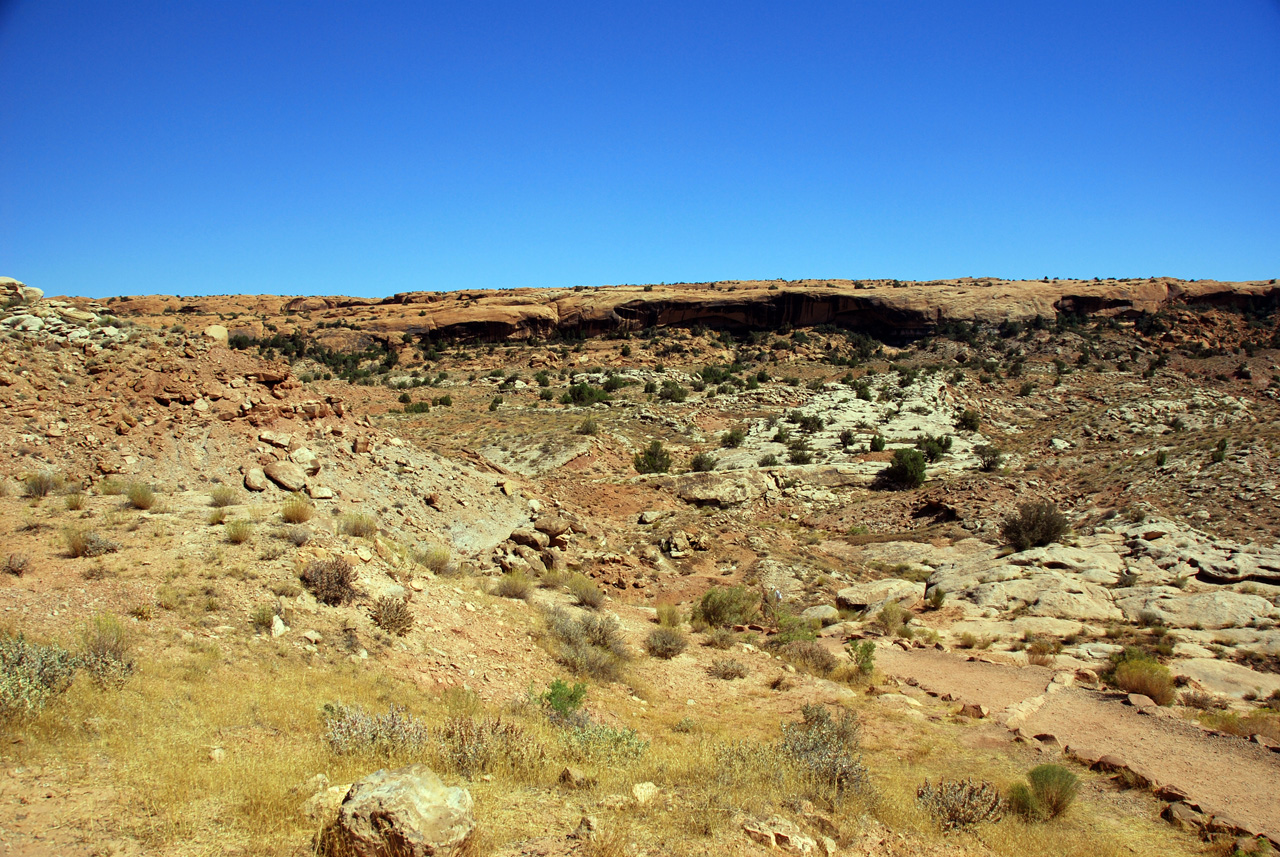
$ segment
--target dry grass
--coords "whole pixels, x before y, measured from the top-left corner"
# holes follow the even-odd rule
[[[492,592],[496,596],[521,600],[527,600],[531,597],[533,589],[533,581],[526,573],[514,571],[502,575],[494,585]]]
[[[144,483],[134,483],[129,486],[125,493],[128,505],[134,509],[143,510],[149,510],[155,505],[156,499],[155,493],[151,486]]]
[[[240,502],[240,494],[235,488],[225,485],[219,485],[210,490],[210,502],[213,507],[220,508],[236,505]]]
[[[364,538],[373,537],[378,531],[377,521],[370,515],[362,513],[354,513],[343,516],[340,525],[341,532],[348,535]]]
[[[248,541],[252,536],[252,524],[246,520],[237,520],[226,523],[225,527],[225,532],[227,541],[233,544],[242,544]]]
[[[315,507],[299,494],[295,493],[282,504],[281,511],[281,516],[284,522],[291,524],[300,524],[309,521],[314,515]]]

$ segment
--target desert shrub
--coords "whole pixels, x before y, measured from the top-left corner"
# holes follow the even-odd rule
[[[819,643],[813,640],[794,640],[780,647],[779,653],[783,659],[807,673],[824,678],[830,675],[839,665],[838,659]]]
[[[1027,648],[1027,660],[1030,665],[1049,667],[1054,663],[1057,649],[1052,642],[1037,637]]]
[[[579,425],[576,431],[579,435],[594,436],[599,433],[599,426],[597,421],[591,417],[587,417]]]
[[[555,608],[546,615],[548,634],[555,643],[554,655],[559,662],[576,673],[605,681],[614,681],[621,677],[623,668],[630,655],[622,636],[621,628],[616,617],[586,612],[576,617],[564,609]]]
[[[252,535],[252,524],[246,520],[236,520],[228,522],[225,526],[225,531],[228,542],[235,544],[242,544],[248,541]]]
[[[980,426],[980,416],[977,411],[970,409],[965,409],[958,417],[956,421],[956,427],[961,430],[971,432],[975,432],[979,430]]]
[[[69,652],[55,645],[44,645],[28,642],[22,634],[14,635],[0,631],[0,722],[13,718],[33,714],[43,709],[50,699],[61,694],[70,686],[78,666],[78,660]]]
[[[287,529],[284,534],[285,539],[296,547],[302,547],[310,541],[312,534],[308,528],[301,526],[292,526]]]
[[[109,614],[100,613],[93,616],[81,629],[80,635],[82,650],[80,664],[96,685],[103,689],[120,687],[134,670],[134,662],[131,656],[133,645],[132,636],[126,627],[116,617]]]
[[[113,478],[103,479],[98,487],[99,493],[103,496],[117,496],[125,493],[127,487],[121,480]]]
[[[281,506],[281,517],[285,523],[294,524],[299,524],[307,522],[314,516],[315,507],[300,494],[294,493]]]
[[[370,515],[362,513],[354,513],[343,516],[340,525],[341,532],[348,535],[365,538],[375,535],[378,531],[377,521]]]
[[[376,601],[371,611],[371,618],[378,627],[389,634],[401,636],[408,632],[414,624],[414,616],[405,598],[383,597]]]
[[[272,582],[268,588],[275,596],[292,598],[297,597],[302,591],[296,582],[289,580]]]
[[[945,435],[940,437],[927,434],[916,442],[916,447],[923,455],[928,463],[935,462],[949,453],[952,446],[952,439],[950,435]]]
[[[210,492],[210,500],[212,507],[219,508],[235,505],[239,502],[240,498],[237,490],[230,486],[224,485],[217,485]]]
[[[1075,774],[1061,765],[1045,764],[1032,769],[1028,774],[1026,783],[1016,783],[1009,790],[1008,805],[1013,811],[1029,820],[1047,820],[1057,817],[1067,810],[1078,793],[1079,781]]]
[[[664,659],[670,659],[683,652],[687,646],[687,640],[683,632],[677,628],[665,627],[658,627],[651,631],[646,640],[645,646],[648,653],[653,657]]]
[[[432,543],[420,547],[414,550],[411,555],[413,561],[430,571],[437,574],[444,573],[448,567],[450,559],[450,553],[447,547]]]
[[[258,632],[265,632],[271,629],[276,612],[273,606],[265,604],[256,606],[250,614],[250,623],[254,630]]]
[[[869,775],[860,758],[860,730],[856,720],[847,710],[834,720],[825,707],[818,705],[805,705],[802,709],[803,721],[783,725],[779,748],[783,756],[789,760],[810,783],[812,789],[817,795],[836,802],[851,793],[864,792],[870,787]]]
[[[66,532],[65,537],[69,554],[73,557],[95,557],[119,551],[120,547],[117,543],[94,532],[71,529]]]
[[[880,477],[886,485],[902,489],[916,488],[924,483],[926,474],[926,459],[923,453],[915,449],[899,449],[894,451],[894,458],[886,468],[881,471]]]
[[[869,444],[869,450],[872,452],[882,452],[886,447],[886,439],[881,435],[878,434],[873,436]]]
[[[758,466],[763,467],[772,467],[780,465],[780,461],[777,455],[770,453],[759,458],[757,462]]]
[[[26,497],[37,499],[46,497],[56,489],[60,483],[60,476],[54,471],[45,470],[27,475],[23,480],[24,493]]]
[[[917,790],[917,799],[922,806],[939,824],[944,830],[956,830],[982,823],[995,823],[1003,817],[1004,802],[998,790],[990,782],[966,780],[940,780],[936,786],[926,780]]]
[[[714,660],[708,668],[709,675],[714,678],[724,680],[743,679],[749,674],[746,666],[735,659],[729,658],[719,658]]]
[[[1179,699],[1181,705],[1204,711],[1225,710],[1228,706],[1227,702],[1210,693],[1194,690],[1182,692]]]
[[[574,719],[584,702],[588,686],[581,682],[570,685],[562,679],[557,678],[553,680],[545,691],[536,699],[553,722],[566,722]]]
[[[26,573],[30,566],[29,556],[21,553],[12,553],[8,555],[4,564],[4,571],[12,576],[21,577]]]
[[[646,449],[641,452],[636,453],[633,459],[633,465],[637,472],[642,474],[655,473],[665,473],[669,471],[671,464],[671,456],[664,448],[661,441],[654,439]]]
[[[583,382],[570,386],[560,399],[560,404],[584,406],[610,401],[610,397],[605,390],[595,387],[588,383]]]
[[[519,571],[512,571],[501,576],[495,584],[492,593],[500,597],[522,600],[528,600],[531,596],[533,588],[533,582],[527,574]]]
[[[218,526],[222,525],[226,522],[229,512],[227,508],[216,508],[211,510],[206,519],[207,526]]]
[[[850,640],[846,645],[846,649],[854,663],[858,673],[864,676],[870,676],[874,673],[875,653],[875,644],[870,640],[864,640],[858,643]]]
[[[873,623],[884,635],[895,636],[900,634],[909,617],[906,611],[899,602],[890,600],[886,603],[873,619]]]
[[[69,511],[79,511],[84,508],[85,500],[85,495],[78,489],[67,494],[65,498],[65,508]]]
[[[132,483],[125,492],[126,499],[130,507],[141,510],[149,510],[155,505],[155,493],[151,486],[144,483]]]
[[[302,582],[321,603],[332,605],[342,605],[354,599],[355,595],[354,583],[355,575],[352,567],[348,561],[342,558],[334,558],[325,560],[315,560],[309,563],[301,575]]]
[[[721,627],[713,627],[708,630],[703,641],[704,645],[713,648],[721,650],[725,650],[729,648],[737,641],[738,635],[730,629]]]
[[[1024,551],[1032,547],[1042,547],[1060,539],[1069,531],[1069,525],[1066,518],[1052,501],[1038,500],[1019,504],[1018,511],[1002,519],[1000,527],[1001,533],[1007,543],[1017,551]]]
[[[1169,669],[1149,657],[1134,650],[1126,650],[1115,667],[1112,681],[1115,685],[1126,692],[1146,695],[1161,706],[1169,705],[1175,697],[1175,688],[1173,679]]]
[[[603,605],[605,598],[605,593],[589,578],[582,574],[575,574],[566,582],[566,589],[575,599],[578,605],[592,609],[597,609]]]
[[[983,444],[974,447],[974,452],[979,462],[980,469],[985,472],[989,472],[997,469],[1003,464],[1004,456],[1002,451],[996,446],[987,444]]]
[[[661,400],[674,402],[678,403],[683,402],[687,399],[689,393],[688,389],[671,380],[667,380],[662,383],[661,388],[658,392],[658,398]]]
[[[813,459],[812,453],[806,449],[792,449],[788,455],[788,463],[795,465],[807,465],[812,463]]]
[[[744,624],[754,618],[759,608],[759,596],[740,586],[732,587],[712,587],[706,591],[693,612],[693,620],[707,626],[721,628],[737,624]]]
[[[700,452],[691,459],[690,467],[693,472],[707,472],[715,470],[719,460],[713,455],[705,452]]]
[[[566,756],[574,760],[591,762],[602,765],[617,765],[640,758],[647,751],[648,745],[633,729],[612,727],[583,718],[583,722],[567,726],[560,734],[561,743]]]
[[[746,436],[746,430],[740,427],[737,427],[721,435],[720,440],[720,444],[723,448],[727,448],[731,449],[740,447],[745,440]]]
[[[458,716],[447,719],[441,728],[434,732],[437,756],[445,769],[467,778],[472,778],[495,771],[504,771],[522,779],[530,778],[542,768],[546,761],[547,754],[543,746],[517,724],[497,718],[485,717]]]
[[[386,757],[397,755],[424,755],[433,748],[433,735],[425,723],[393,704],[385,715],[370,715],[357,706],[339,704],[324,706],[323,723],[326,742],[334,753],[340,755],[364,755]]]
[[[656,609],[656,615],[658,623],[661,627],[674,628],[679,628],[683,622],[683,617],[678,607],[673,604],[660,604]]]

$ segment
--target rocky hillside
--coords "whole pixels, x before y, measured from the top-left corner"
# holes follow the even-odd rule
[[[454,845],[483,853],[1218,854],[1280,841],[1280,819],[1270,795],[1280,764],[1280,333],[1276,284],[1155,281],[758,282],[398,295],[384,300],[262,297],[55,299],[8,279],[0,324],[0,651],[5,667],[0,815],[17,820],[0,838],[13,853],[296,853],[352,846],[367,795],[423,794],[419,804],[447,805]],[[1042,761],[1080,778],[1075,806],[1055,819],[1017,805],[1017,782]],[[1003,797],[971,825],[917,788],[970,776]],[[419,763],[435,771],[366,781],[367,774]],[[41,657],[43,679],[14,678]],[[837,769],[813,767],[817,741]],[[848,713],[860,731],[831,727]]]

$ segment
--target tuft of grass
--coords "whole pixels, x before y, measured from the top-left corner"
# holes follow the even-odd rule
[[[1079,778],[1065,767],[1053,764],[1045,764],[1034,768],[1027,774],[1027,783],[1016,783],[1009,789],[1008,804],[1013,811],[1030,821],[1046,821],[1057,817],[1066,812],[1078,794]]]
[[[1138,650],[1127,650],[1121,656],[1121,660],[1116,664],[1112,680],[1115,686],[1127,692],[1146,695],[1159,705],[1166,706],[1173,702],[1176,694],[1173,678],[1169,669]]]
[[[737,642],[738,636],[735,632],[727,628],[713,627],[707,631],[703,643],[708,647],[720,650],[727,650]]]
[[[240,500],[239,492],[231,486],[225,485],[216,485],[210,492],[210,504],[216,508],[222,508],[238,504]]]
[[[419,565],[436,574],[443,574],[447,569],[451,558],[449,549],[441,544],[431,543],[422,546],[412,551],[411,558]]]
[[[300,524],[309,521],[314,515],[315,507],[300,494],[294,492],[281,506],[281,517],[285,523],[294,524]]]
[[[657,619],[659,626],[670,628],[679,628],[683,622],[683,617],[678,607],[673,604],[660,604],[656,610]]]
[[[225,532],[227,541],[233,544],[242,544],[248,541],[252,535],[252,524],[246,520],[235,520],[225,524]]]
[[[384,631],[395,636],[402,636],[410,630],[414,623],[414,617],[406,599],[398,598],[384,597],[375,602],[371,612],[371,617],[375,624]]]
[[[746,666],[735,659],[729,658],[718,658],[713,661],[707,670],[710,676],[717,679],[726,680],[743,679],[749,674]]]
[[[495,584],[491,594],[501,597],[527,601],[531,597],[533,589],[533,580],[526,574],[519,571],[514,571],[502,575]]]
[[[591,579],[582,574],[575,574],[566,582],[566,589],[575,599],[578,605],[591,609],[598,609],[604,604],[605,594]]]
[[[363,538],[371,537],[378,532],[378,526],[376,520],[370,515],[363,513],[354,513],[343,516],[340,525],[340,531],[345,534]]]
[[[133,644],[132,635],[123,623],[112,614],[98,613],[82,626],[80,633],[82,651],[79,660],[81,666],[97,686],[103,689],[119,688],[134,671],[135,665],[132,655]]]
[[[46,470],[27,475],[23,480],[24,493],[26,497],[36,499],[44,498],[57,489],[61,481],[60,475],[56,471]]]
[[[225,508],[214,508],[209,514],[206,521],[209,526],[219,526],[225,523],[228,515],[228,510]]]
[[[677,628],[659,626],[651,631],[645,642],[646,651],[653,657],[663,659],[670,659],[682,653],[687,648],[687,640],[683,632]]]
[[[819,643],[812,640],[794,640],[779,648],[779,655],[798,669],[821,678],[825,678],[831,675],[839,665],[839,660]]]
[[[250,617],[251,625],[255,631],[265,633],[271,629],[276,612],[273,605],[264,604],[256,606],[251,612]]]
[[[301,526],[291,526],[285,532],[285,539],[296,547],[301,547],[307,544],[312,538],[312,533],[308,528]]]
[[[81,490],[75,490],[67,494],[65,498],[65,508],[69,511],[79,511],[84,508],[85,500],[85,496]]]
[[[143,510],[149,510],[155,505],[156,497],[153,488],[145,483],[133,483],[127,489],[125,494],[128,505],[134,509]]]

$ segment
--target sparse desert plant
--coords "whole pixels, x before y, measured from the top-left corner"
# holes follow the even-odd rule
[[[989,472],[998,469],[1003,463],[1004,457],[1003,453],[998,447],[988,444],[983,444],[974,447],[974,453],[978,459],[980,469],[985,472]]]
[[[605,594],[594,581],[582,574],[575,574],[566,582],[566,588],[580,606],[596,610],[604,604]]]
[[[303,583],[320,602],[331,605],[341,605],[350,601],[355,597],[354,582],[354,572],[349,562],[342,558],[334,558],[325,560],[314,560],[307,565],[301,577]]]
[[[516,723],[486,716],[456,716],[446,720],[442,727],[434,731],[436,755],[444,769],[464,777],[473,778],[501,770],[519,779],[530,779],[545,765],[547,754],[542,744]]]
[[[930,608],[936,610],[941,609],[945,601],[947,593],[941,586],[934,586],[929,592],[926,600]]]
[[[16,577],[20,577],[26,574],[30,566],[30,562],[29,558],[26,554],[18,553],[11,553],[7,556],[4,566],[4,571],[9,574]]]
[[[681,612],[675,604],[660,604],[656,609],[656,617],[660,627],[679,628],[683,622],[683,617]]]
[[[301,587],[295,582],[291,580],[273,582],[268,588],[275,596],[292,598],[297,597],[301,592]]]
[[[444,573],[449,565],[450,553],[447,547],[435,543],[431,543],[420,546],[411,553],[412,560],[432,573],[440,574]]]
[[[648,636],[645,643],[646,651],[653,657],[663,659],[670,659],[683,652],[687,646],[687,640],[683,632],[677,628],[667,627],[659,627],[652,630]]]
[[[432,733],[427,724],[392,703],[386,715],[370,715],[359,707],[338,704],[325,706],[324,717],[325,738],[331,750],[337,755],[361,755],[387,758],[394,755],[423,754],[429,752],[434,743]]]
[[[1027,658],[1028,664],[1038,666],[1051,667],[1055,661],[1056,647],[1048,640],[1037,638],[1031,642],[1027,649]]]
[[[715,456],[706,452],[700,452],[691,459],[690,466],[691,471],[696,472],[709,472],[715,470],[719,462]]]
[[[873,674],[875,661],[875,643],[870,640],[864,640],[856,643],[851,640],[846,645],[846,650],[856,666],[857,672],[863,676],[869,676]]]
[[[873,624],[884,634],[888,636],[898,636],[910,617],[905,609],[897,601],[889,600],[873,618]]]
[[[103,537],[92,531],[85,531],[73,528],[66,531],[65,538],[69,554],[73,557],[95,557],[119,551],[120,546],[112,540]]]
[[[872,437],[869,443],[869,450],[872,452],[879,452],[884,451],[886,444],[886,439],[881,435],[877,434]]]
[[[354,513],[342,516],[340,527],[342,533],[353,536],[365,538],[375,535],[378,531],[377,521],[370,515],[363,513]]]
[[[702,643],[708,647],[721,650],[725,650],[729,648],[737,642],[738,636],[735,632],[727,628],[721,627],[712,627],[707,632]]]
[[[65,498],[65,508],[69,511],[79,511],[84,508],[85,500],[85,496],[81,490],[76,490],[68,493]]]
[[[894,458],[886,468],[880,474],[881,478],[886,485],[901,489],[917,488],[924,483],[926,475],[926,457],[921,451],[914,449],[899,449],[894,451]]]
[[[834,720],[827,709],[820,705],[803,705],[802,710],[803,722],[783,725],[778,747],[782,755],[792,763],[809,782],[811,793],[816,797],[836,803],[850,794],[864,792],[871,788],[867,768],[861,763],[860,744],[860,729],[855,718],[847,710]]]
[[[44,498],[57,489],[60,482],[60,476],[56,471],[46,470],[27,475],[23,480],[24,494],[29,498],[37,499]]]
[[[665,450],[661,441],[655,439],[641,452],[636,453],[633,459],[633,465],[637,472],[642,474],[659,473],[665,473],[669,471],[671,464],[671,454]]]
[[[744,624],[754,618],[759,608],[760,596],[741,586],[725,587],[713,586],[705,592],[693,612],[694,621],[709,627],[722,628],[737,624]]]
[[[1210,693],[1196,690],[1183,691],[1179,699],[1180,703],[1184,706],[1204,711],[1225,710],[1228,706],[1227,702]]]
[[[1005,803],[995,786],[986,781],[958,780],[941,780],[934,786],[927,779],[917,790],[917,799],[922,806],[939,824],[945,830],[956,830],[982,823],[995,823],[1003,817]]]
[[[99,612],[83,625],[80,632],[82,652],[79,659],[80,664],[96,685],[104,689],[120,687],[134,670],[134,662],[131,655],[133,644],[131,632],[114,615]]]
[[[798,669],[821,678],[827,678],[839,665],[838,659],[819,643],[813,640],[794,640],[779,648],[779,655]]]
[[[140,510],[150,510],[154,505],[156,499],[154,489],[146,483],[133,483],[126,490],[125,494],[129,507]]]
[[[99,494],[103,496],[118,496],[124,494],[127,489],[127,485],[121,480],[114,478],[109,478],[102,480],[98,487]]]
[[[714,678],[724,680],[742,679],[748,675],[747,667],[736,659],[728,658],[719,658],[714,660],[708,668],[709,675]]]
[[[375,624],[384,631],[395,636],[402,636],[410,630],[414,623],[414,617],[406,598],[383,597],[376,601],[371,612],[371,617]]]
[[[737,427],[722,434],[720,438],[720,445],[724,448],[732,449],[740,447],[746,438],[746,430],[740,427]]]
[[[554,654],[559,662],[576,673],[605,681],[613,681],[621,677],[624,663],[631,658],[615,616],[585,612],[575,617],[564,609],[556,608],[546,614],[548,636],[557,644]]]
[[[1115,667],[1113,678],[1114,685],[1126,692],[1145,695],[1161,706],[1169,705],[1175,699],[1175,685],[1169,669],[1138,650],[1127,649]]]
[[[1056,818],[1068,809],[1078,793],[1079,781],[1075,774],[1061,765],[1045,764],[1032,769],[1028,774],[1026,783],[1016,783],[1009,789],[1008,806],[1015,812],[1028,820],[1041,821]]]
[[[1006,543],[1019,552],[1035,547],[1042,547],[1060,539],[1069,531],[1069,524],[1066,518],[1051,500],[1036,500],[1019,504],[1017,512],[1008,516],[1001,521],[1000,529]]]
[[[927,462],[935,462],[949,453],[953,443],[951,435],[937,436],[926,434],[916,442],[916,447],[924,456]]]
[[[226,507],[238,504],[240,500],[239,492],[233,487],[228,485],[218,485],[210,490],[210,502],[213,507],[218,508]]]
[[[257,606],[251,611],[250,618],[251,624],[255,631],[260,632],[267,632],[272,628],[273,622],[276,612],[273,605],[263,604]]]
[[[975,432],[979,430],[981,421],[980,416],[976,410],[970,409],[965,409],[957,418],[956,423],[956,427],[961,430],[971,432]]]
[[[780,461],[777,455],[770,453],[759,458],[757,462],[758,466],[763,467],[774,467],[779,465]]]
[[[583,706],[588,686],[584,683],[570,684],[558,678],[553,680],[545,691],[536,698],[553,722],[569,722]]]
[[[284,538],[296,547],[301,547],[307,544],[312,537],[312,533],[307,527],[299,526],[291,526],[285,531]]]
[[[233,544],[242,544],[248,541],[252,535],[252,524],[246,520],[236,520],[228,522],[225,526],[225,532],[227,541]]]
[[[294,524],[299,524],[307,522],[313,517],[315,510],[314,506],[299,493],[293,493],[281,506],[281,517],[285,523]]]
[[[586,417],[579,425],[576,433],[587,436],[596,436],[599,432],[599,426],[597,421],[591,417]]]
[[[225,508],[216,508],[211,510],[207,517],[206,521],[209,526],[219,526],[225,523],[229,514],[229,510]]]
[[[53,698],[64,692],[71,684],[79,663],[77,658],[59,646],[38,644],[27,641],[23,635],[0,631],[0,722],[39,712]]]
[[[513,571],[501,575],[495,584],[493,590],[493,594],[500,597],[522,600],[527,600],[531,597],[533,589],[533,581],[528,575],[520,571]]]

